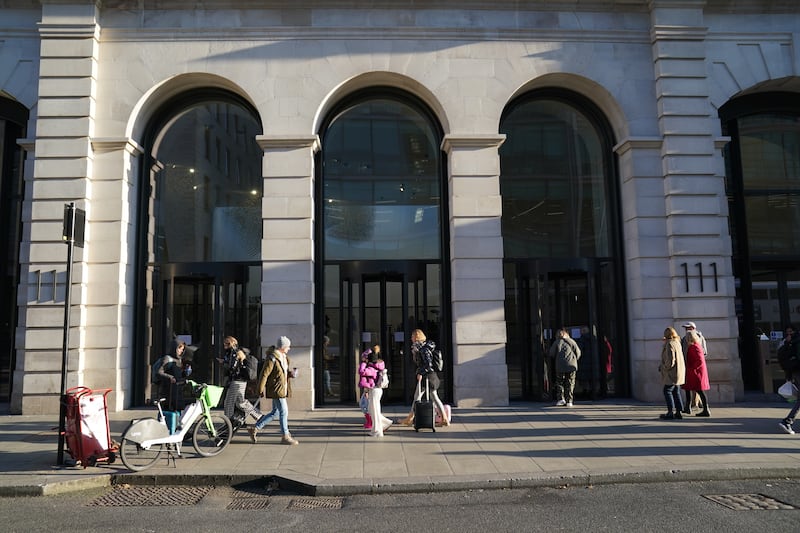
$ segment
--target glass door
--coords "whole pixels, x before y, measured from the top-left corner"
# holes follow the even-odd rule
[[[321,368],[316,395],[318,404],[356,403],[360,394],[358,370],[361,352],[378,343],[390,375],[390,387],[384,392],[383,401],[407,403],[411,401],[416,383],[414,379],[415,369],[410,357],[410,331],[419,327],[444,350],[443,341],[439,338],[441,314],[439,287],[440,268],[436,265],[423,263],[381,264],[368,265],[361,262],[326,265],[326,277],[324,332],[321,366],[317,361],[316,367]],[[446,397],[448,389],[444,381],[439,393]]]
[[[191,379],[221,385],[224,381],[223,370],[216,361],[221,351],[222,339],[229,335],[238,339],[240,346],[249,348],[255,355],[263,352],[260,342],[260,299],[259,295],[260,277],[259,267],[238,265],[211,269],[212,273],[203,273],[200,266],[168,265],[161,284],[161,306],[157,306],[159,322],[156,344],[163,353],[168,353],[177,339],[186,342],[187,348],[184,357],[192,361],[193,374]]]
[[[619,392],[615,384],[622,374],[611,347],[619,336],[616,330],[621,322],[616,318],[613,280],[608,280],[602,263],[598,269],[557,271],[544,270],[548,265],[532,262],[507,262],[505,266],[506,292],[506,318],[508,335],[506,355],[510,396],[510,400],[551,400],[554,370],[547,356],[558,329],[564,327],[581,348],[582,354],[576,379],[575,393],[578,398],[595,398]],[[603,299],[603,309],[597,303],[599,298]]]

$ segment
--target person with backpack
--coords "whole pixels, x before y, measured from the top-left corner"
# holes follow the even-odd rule
[[[785,374],[787,381],[791,381],[796,388],[800,383],[800,336],[795,331],[793,326],[787,326],[784,339],[778,349],[778,360],[781,367]],[[780,429],[789,434],[795,434],[793,427],[794,421],[800,408],[800,400],[796,400],[788,415],[779,422]]]
[[[254,427],[248,428],[252,442],[256,443],[258,439],[258,432],[262,429],[271,421],[277,417],[279,421],[280,431],[282,435],[281,444],[290,445],[297,445],[298,441],[291,436],[288,427],[288,409],[287,398],[291,396],[291,378],[296,377],[296,368],[291,368],[291,361],[288,356],[288,352],[291,346],[290,338],[282,335],[278,340],[276,345],[268,347],[266,360],[260,375],[258,388],[261,396],[272,399],[272,411],[266,415],[262,415],[256,423]]]
[[[224,402],[224,414],[235,423],[234,432],[245,424],[248,416],[252,416],[256,421],[263,416],[259,409],[244,397],[248,381],[255,378],[257,371],[257,363],[254,364],[245,351],[238,346],[238,340],[233,337],[229,336],[224,339],[223,344],[226,351],[233,354],[228,365],[228,376],[229,380]],[[233,417],[237,408],[241,413],[241,417]]]
[[[556,373],[556,384],[555,382],[556,395],[559,399],[555,405],[559,406],[573,407],[574,390],[577,370],[578,370],[578,361],[582,356],[581,350],[577,344],[570,336],[566,328],[559,328],[556,333],[556,339],[551,346],[548,353],[549,358],[554,361]]]
[[[183,357],[186,347],[186,343],[182,341],[174,341],[172,352],[161,357],[153,364],[153,373],[157,387],[157,399],[166,399],[168,403],[162,407],[166,410],[175,411],[183,409],[183,399],[181,386],[184,378]]]
[[[427,379],[431,396],[441,418],[443,426],[450,426],[450,418],[438,394],[437,390],[440,385],[440,380],[436,370],[443,368],[440,353],[436,348],[435,343],[427,338],[423,331],[419,329],[414,329],[411,334],[411,350],[416,369],[416,375],[417,383],[414,398],[414,402],[420,401],[425,390],[423,379]],[[414,407],[412,402],[412,409],[405,419],[399,421],[400,425],[409,426],[413,424],[414,416]]]
[[[359,385],[367,396],[368,412],[365,416],[369,416],[370,428],[370,436],[375,437],[383,437],[384,432],[393,424],[392,420],[382,415],[380,402],[383,394],[383,389],[381,381],[381,377],[386,373],[386,367],[384,362],[380,357],[380,346],[376,344],[372,349],[366,351],[367,357],[366,361],[362,360],[359,369],[360,380]],[[388,380],[386,384],[388,387]]]

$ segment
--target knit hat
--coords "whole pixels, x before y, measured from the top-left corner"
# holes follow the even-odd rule
[[[291,342],[289,338],[285,336],[281,336],[277,341],[276,346],[278,349],[291,346]]]

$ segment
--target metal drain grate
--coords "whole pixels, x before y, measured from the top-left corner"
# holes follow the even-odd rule
[[[148,487],[122,485],[113,487],[110,492],[93,500],[85,505],[87,506],[106,507],[137,506],[156,506],[195,505],[214,487],[198,487],[170,486]]]
[[[236,487],[231,487],[230,494],[231,502],[227,505],[226,509],[231,510],[245,510],[264,509],[268,507],[270,502],[269,496],[274,493],[274,489],[270,485],[262,486],[250,484],[251,485],[243,485]]]
[[[704,495],[705,498],[720,504],[734,510],[787,510],[796,509],[796,507],[761,494],[731,494],[729,495]]]
[[[246,497],[244,498],[235,498],[226,507],[227,510],[258,510],[268,508],[270,501],[268,497]]]
[[[321,509],[342,509],[343,498],[312,498],[293,498],[287,507],[287,510],[298,510]]]

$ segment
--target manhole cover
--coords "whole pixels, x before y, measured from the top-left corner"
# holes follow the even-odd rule
[[[736,510],[785,510],[796,509],[796,507],[761,494],[731,494],[729,495],[704,495],[704,497],[731,509]]]
[[[158,506],[195,505],[214,487],[163,486],[156,487],[124,486],[115,486],[110,492],[91,501],[86,505],[99,507],[118,506]]]
[[[317,509],[342,509],[342,498],[310,498],[296,498],[292,499],[286,509],[300,510]]]

